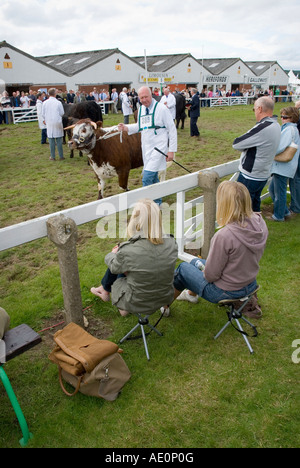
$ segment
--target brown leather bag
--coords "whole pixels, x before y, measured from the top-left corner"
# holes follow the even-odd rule
[[[126,364],[120,354],[122,351],[116,344],[107,340],[100,340],[94,337],[74,323],[70,323],[63,329],[54,334],[54,339],[56,346],[48,357],[52,362],[58,365],[60,385],[65,394],[69,396],[73,396],[78,392],[112,401],[117,398],[121,389],[130,378],[131,374]],[[74,393],[70,393],[64,388],[63,379],[75,388]]]

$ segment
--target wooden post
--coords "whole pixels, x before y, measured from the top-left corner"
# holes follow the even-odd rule
[[[198,179],[199,185],[204,191],[204,217],[203,240],[203,245],[201,249],[201,254],[203,258],[207,257],[209,250],[211,238],[212,238],[215,232],[216,208],[216,194],[217,188],[219,184],[219,176],[216,172],[212,171],[203,171],[199,173]]]
[[[78,267],[76,247],[77,235],[77,228],[76,223],[70,218],[66,218],[63,214],[47,219],[47,234],[49,239],[57,246],[60,271],[64,302],[65,314],[67,323],[73,322],[83,327],[83,319],[82,302]]]

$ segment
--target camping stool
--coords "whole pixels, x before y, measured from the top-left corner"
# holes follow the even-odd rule
[[[241,333],[251,354],[255,353],[254,352],[247,337],[249,335],[243,329],[239,321],[240,318],[247,323],[254,331],[253,337],[257,336],[258,334],[255,326],[245,318],[242,314],[243,310],[246,305],[257,292],[261,288],[258,286],[255,291],[241,298],[233,299],[228,299],[219,301],[217,305],[227,307],[227,312],[228,320],[226,324],[222,328],[215,336],[214,339],[217,339],[226,328],[231,324],[237,331]],[[238,302],[243,302],[238,309],[235,308]],[[239,328],[234,327],[233,319],[236,323]]]
[[[34,436],[29,432],[27,423],[21,409],[8,377],[3,367],[4,363],[23,353],[41,342],[41,336],[24,323],[7,331],[1,341],[0,339],[0,344],[5,346],[1,346],[1,352],[4,347],[3,357],[0,354],[0,377],[15,412],[22,432],[23,437],[20,441],[21,446],[25,447],[30,439]]]
[[[150,360],[150,358],[146,339],[146,335],[148,335],[152,330],[156,332],[159,336],[163,336],[163,334],[155,328],[163,316],[163,313],[161,316],[155,324],[154,326],[149,323],[149,318],[150,314],[143,316],[142,315],[138,313],[133,315],[137,315],[138,319],[138,323],[118,342],[122,343],[126,340],[132,339],[143,338],[144,346],[146,354],[148,360]],[[140,327],[142,335],[136,336],[131,337],[132,333],[137,329],[139,328]],[[148,326],[151,330],[147,333],[145,333],[144,326]]]

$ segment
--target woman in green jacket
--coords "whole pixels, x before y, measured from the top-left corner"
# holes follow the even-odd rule
[[[163,235],[161,213],[157,204],[149,199],[143,199],[136,204],[127,228],[128,241],[114,247],[111,253],[106,255],[105,262],[108,268],[98,288],[91,288],[91,292],[99,297],[104,301],[109,301],[111,297],[112,304],[118,307],[121,315],[125,316],[129,313],[151,314],[164,305],[172,302],[174,298],[174,288],[173,283],[174,271],[178,253],[178,249],[175,239],[171,236]]]

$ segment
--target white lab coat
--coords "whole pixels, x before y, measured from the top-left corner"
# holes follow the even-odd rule
[[[171,93],[170,92],[168,96],[164,95],[161,98],[160,102],[164,104],[169,110],[171,113],[173,120],[175,120],[176,114],[176,101],[175,96]],[[165,104],[166,102],[167,104],[167,105]]]
[[[131,115],[133,112],[132,107],[130,107],[131,103],[129,99],[129,98],[125,92],[121,92],[119,96],[120,100],[121,98],[122,106],[122,112],[124,116]]]
[[[43,120],[46,122],[47,132],[47,138],[56,138],[63,137],[64,132],[63,131],[62,116],[64,115],[64,111],[62,103],[54,97],[52,96],[47,100],[43,102],[42,111]]]
[[[146,129],[142,130],[141,135],[144,170],[155,172],[165,170],[166,168],[166,158],[153,148],[156,147],[166,154],[169,152],[177,152],[177,131],[171,115],[167,107],[159,102],[156,107],[154,118],[154,125],[166,128],[154,129]],[[130,135],[139,131],[139,122],[128,125],[128,134]],[[156,102],[153,98],[149,109],[150,115],[153,111]],[[141,116],[145,115],[146,109],[143,104],[141,107]]]
[[[42,113],[43,100],[42,102],[40,99],[37,99],[36,105],[37,111],[38,123],[39,127],[41,130],[46,128],[46,124],[45,126]]]

